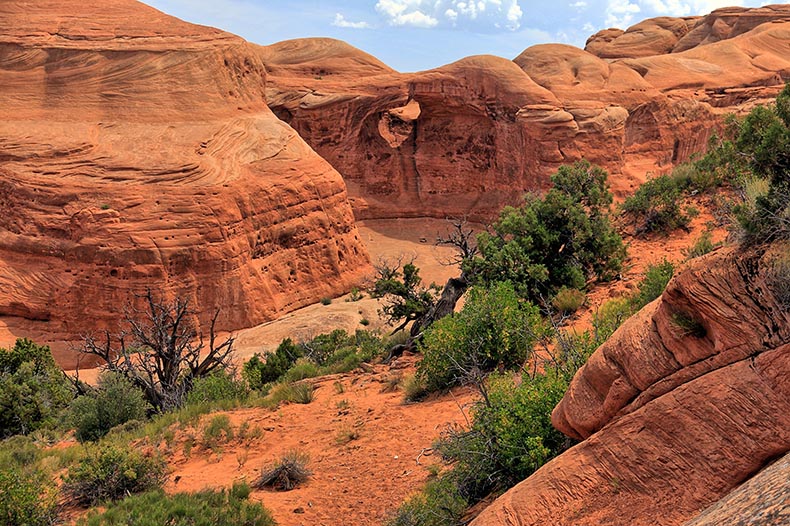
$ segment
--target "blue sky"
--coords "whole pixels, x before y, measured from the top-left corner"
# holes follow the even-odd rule
[[[146,0],[149,4],[167,13],[191,22],[219,27],[259,44],[269,44],[288,39],[317,36],[341,39],[377,57],[395,69],[406,72],[434,68],[474,54],[492,54],[512,59],[524,49],[536,43],[560,42],[583,47],[587,37],[602,28],[619,27],[624,29],[642,19],[658,16],[683,16],[707,13],[716,8],[732,5],[757,6],[764,2],[748,0],[390,0],[354,0],[345,2],[333,0]]]

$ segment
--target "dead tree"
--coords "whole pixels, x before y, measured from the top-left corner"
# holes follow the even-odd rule
[[[150,290],[145,295],[146,307],[140,311],[129,307],[123,319],[128,328],[115,335],[106,330],[100,342],[92,336],[85,337],[81,352],[101,358],[105,363],[105,368],[123,375],[143,391],[148,401],[154,409],[161,412],[181,406],[195,379],[207,376],[215,370],[229,366],[234,340],[232,336],[217,344],[215,326],[219,311],[215,312],[210,325],[208,346],[204,343],[203,335],[197,331],[192,320],[194,313],[189,310],[187,301],[177,298],[171,304],[156,298]]]

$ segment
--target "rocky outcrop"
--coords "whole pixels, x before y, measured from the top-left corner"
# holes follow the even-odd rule
[[[608,168],[615,193],[628,194],[651,173],[665,172],[704,148],[723,115],[772,99],[790,75],[789,35],[785,22],[789,10],[782,5],[755,9],[721,9],[706,17],[650,19],[624,31],[608,29],[590,38],[586,51],[563,45],[539,45],[528,48],[513,60],[522,73],[506,60],[488,56],[468,58],[440,68],[418,73],[398,74],[369,55],[336,41],[304,39],[261,48],[260,55],[270,71],[267,83],[267,99],[274,112],[291,126],[345,177],[358,218],[467,215],[486,222],[505,204],[517,203],[525,192],[543,190],[557,166],[584,158]]]
[[[720,250],[701,259],[674,279],[661,297],[624,324],[590,359],[575,377],[567,393],[551,417],[557,429],[583,441],[555,459],[499,499],[479,516],[474,525],[583,525],[682,524],[763,468],[768,462],[790,450],[790,312],[780,304],[766,278],[776,255],[787,247]]]
[[[591,36],[587,41],[585,50],[599,57],[607,59],[636,58],[675,53],[733,38],[746,33],[763,24],[786,21],[790,21],[790,6],[782,4],[753,8],[729,7],[718,9],[703,17],[684,17],[680,18],[660,17],[642,21],[624,31],[620,29],[605,29]]]
[[[9,2],[0,4],[0,177],[0,315],[48,321],[48,333],[71,337],[113,325],[129,300],[151,287],[167,296],[182,295],[204,319],[220,308],[219,329],[230,330],[250,326],[351,287],[368,268],[368,256],[358,237],[345,186],[339,174],[269,110],[265,102],[265,68],[255,49],[238,37],[214,29],[187,24],[131,0],[112,0],[101,5],[50,0],[24,4]]]
[[[722,499],[702,512],[699,516],[685,524],[685,526],[717,526],[721,525],[736,526],[758,525],[763,526],[782,526],[790,523],[790,503],[788,485],[790,478],[790,454],[783,457],[765,469]]]

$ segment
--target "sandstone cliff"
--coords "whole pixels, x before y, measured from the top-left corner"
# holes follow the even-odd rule
[[[113,325],[130,297],[151,288],[166,295],[182,295],[206,318],[219,307],[219,329],[231,330],[254,325],[326,296],[347,291],[368,268],[368,256],[358,237],[345,186],[339,174],[269,110],[265,102],[265,67],[253,47],[239,38],[215,29],[187,24],[132,0],[111,0],[100,5],[49,0],[32,3],[0,3],[0,180],[0,315],[48,321],[47,332],[68,338]]]
[[[626,525],[643,524],[676,525],[692,518],[790,448],[790,314],[774,295],[766,277],[772,260],[784,247],[721,250],[702,258],[670,282],[665,294],[624,324],[590,359],[578,373],[552,417],[556,427],[570,436],[585,440],[549,463],[500,498],[480,515],[474,525]]]
[[[723,115],[774,98],[790,71],[790,7],[769,6],[757,9],[727,8],[703,17],[650,19],[624,31],[610,29],[592,36],[585,51],[565,45],[542,45],[530,47],[513,60],[523,73],[518,73],[511,62],[494,57],[472,57],[429,71],[399,75],[365,53],[327,39],[296,40],[261,48],[260,55],[271,72],[267,81],[267,98],[274,112],[290,125],[346,178],[356,214],[364,218],[465,215],[489,220],[503,204],[517,202],[525,192],[544,189],[558,166],[584,157],[609,169],[613,188],[620,196],[629,193],[651,173],[661,172],[703,150]]]

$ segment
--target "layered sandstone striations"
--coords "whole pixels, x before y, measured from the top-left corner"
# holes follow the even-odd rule
[[[563,432],[582,441],[504,495],[477,518],[475,525],[620,525],[643,524],[676,525],[692,518],[790,448],[790,313],[773,294],[768,276],[774,259],[785,247],[722,250],[701,259],[671,282],[662,297],[623,325],[591,358],[577,374],[563,400],[554,411],[553,422]]]
[[[34,3],[0,3],[0,184],[0,315],[48,321],[47,331],[67,338],[112,325],[130,298],[151,288],[168,296],[179,294],[206,316],[220,308],[219,328],[229,330],[254,325],[287,311],[347,289],[367,270],[368,257],[358,237],[342,177],[291,129],[272,114],[265,102],[265,67],[253,47],[238,37],[210,28],[187,24],[131,0],[112,0],[101,5],[48,0]]]
[[[290,41],[261,48],[260,55],[269,70],[266,96],[274,112],[290,125],[346,178],[356,213],[365,218],[466,215],[489,220],[504,203],[516,203],[525,192],[544,189],[556,167],[584,157],[607,168],[613,174],[612,185],[618,194],[630,193],[648,172],[659,173],[701,151],[725,114],[773,98],[790,74],[790,10],[785,6],[769,6],[757,9],[725,8],[704,17],[650,19],[624,31],[608,30],[592,37],[585,51],[565,45],[538,45],[527,49],[512,62],[489,56],[472,57],[426,72],[398,74],[367,54],[336,41],[317,39]]]

